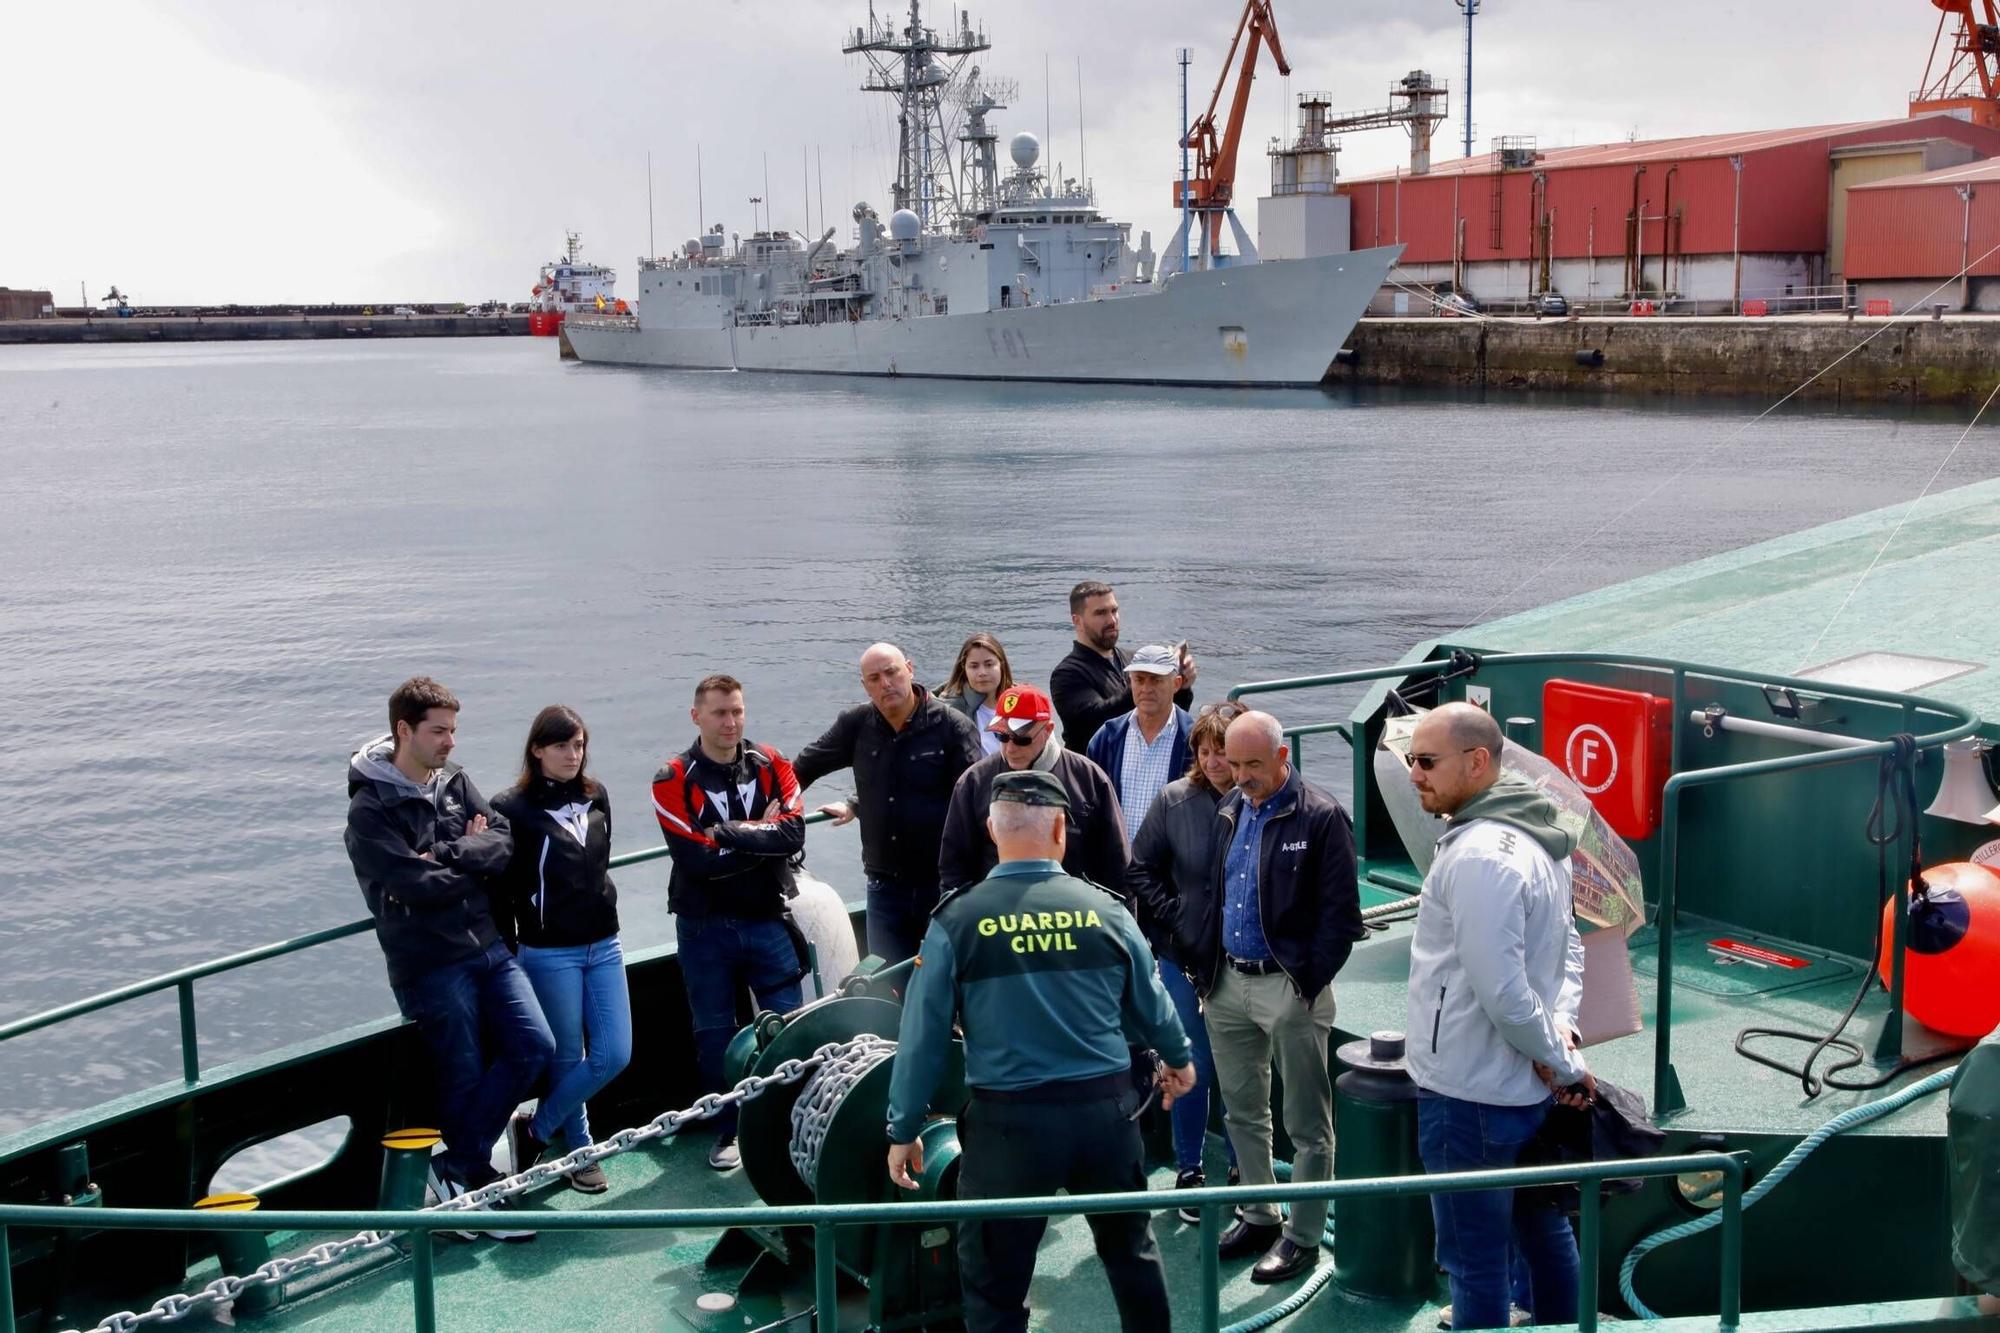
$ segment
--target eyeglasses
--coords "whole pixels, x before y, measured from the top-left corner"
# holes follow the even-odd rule
[[[1411,763],[1416,767],[1426,772],[1432,771],[1440,760],[1446,756],[1431,754],[1422,754],[1412,753],[1409,757]],[[1463,754],[1486,748],[1482,746],[1464,748],[1456,753]]]
[[[1247,706],[1233,701],[1211,703],[1202,707],[1195,715],[1199,718],[1214,716],[1223,716],[1225,720],[1231,720],[1247,711]]]
[[[1004,732],[996,733],[1003,745],[1021,746],[1025,747],[1033,743],[1043,734],[1039,728],[1032,728],[1024,733]]]

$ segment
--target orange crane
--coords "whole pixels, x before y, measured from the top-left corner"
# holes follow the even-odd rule
[[[1910,96],[1910,115],[1949,111],[1966,116],[1974,124],[2000,129],[2000,13],[1996,13],[1996,0],[1930,0],[1941,14],[1920,90]],[[1955,18],[1957,23],[1948,30],[1948,24]]]
[[[1179,146],[1196,152],[1196,164],[1183,196],[1183,180],[1173,181],[1174,207],[1189,215],[1181,230],[1200,227],[1200,250],[1206,267],[1217,255],[1222,223],[1226,216],[1245,260],[1255,260],[1255,250],[1232,210],[1237,155],[1244,129],[1247,106],[1261,47],[1267,45],[1281,76],[1290,74],[1269,0],[1247,0],[1206,111],[1193,120]],[[1240,47],[1243,53],[1226,121],[1218,136],[1216,114]],[[1181,247],[1178,233],[1168,252],[1177,255]]]

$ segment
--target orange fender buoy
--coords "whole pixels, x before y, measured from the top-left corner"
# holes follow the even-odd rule
[[[1908,1013],[1924,1026],[1947,1035],[1978,1039],[2000,1026],[2000,874],[1972,862],[1952,862],[1924,869],[1921,886],[1913,885],[1905,928],[1905,1001]],[[1884,904],[1882,946],[1878,961],[1885,987],[1892,969],[1894,901]]]

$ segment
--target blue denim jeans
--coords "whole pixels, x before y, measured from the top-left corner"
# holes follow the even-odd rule
[[[403,1016],[415,1023],[431,1054],[437,1085],[437,1125],[445,1145],[438,1162],[441,1171],[474,1186],[492,1178],[491,1153],[515,1108],[530,1095],[554,1054],[555,1044],[528,979],[504,943],[495,942],[482,956],[432,969],[392,989]]]
[[[753,993],[758,1009],[788,1013],[802,1002],[801,980],[804,970],[795,939],[784,922],[716,916],[685,916],[676,918],[680,962],[690,1007],[698,1066],[705,1092],[725,1089],[724,1054],[738,1027],[738,1001],[746,987]],[[715,1119],[718,1135],[734,1135],[737,1115],[733,1106]]]
[[[1163,959],[1157,964],[1162,983],[1191,1042],[1197,1081],[1193,1092],[1176,1100],[1169,1113],[1178,1171],[1201,1170],[1208,1126],[1211,1091],[1220,1105],[1212,1049],[1197,990],[1178,965]],[[1234,1145],[1225,1133],[1223,1143],[1230,1162],[1235,1163]]]
[[[1550,1207],[1515,1211],[1512,1189],[1433,1195],[1437,1261],[1450,1277],[1454,1330],[1508,1328],[1516,1254],[1525,1262],[1528,1279],[1527,1306],[1540,1324],[1568,1324],[1577,1318],[1579,1260],[1575,1237],[1564,1214]],[[1427,1171],[1438,1173],[1514,1166],[1524,1145],[1540,1127],[1553,1101],[1522,1107],[1497,1106],[1426,1094],[1419,1101],[1419,1152]]]
[[[900,882],[870,877],[867,881],[866,910],[868,951],[892,965],[917,954],[928,925],[930,914],[938,902],[939,890],[935,884],[911,888]]]
[[[555,1052],[549,1071],[550,1091],[541,1100],[530,1129],[539,1140],[552,1141],[559,1135],[569,1151],[592,1142],[585,1103],[630,1063],[633,1028],[620,938],[614,935],[585,946],[539,948],[522,944],[517,958],[533,987],[554,1038]]]

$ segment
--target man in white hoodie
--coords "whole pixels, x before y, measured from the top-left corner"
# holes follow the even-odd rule
[[[1411,779],[1427,812],[1450,818],[1423,888],[1411,953],[1406,1062],[1419,1091],[1419,1148],[1428,1172],[1512,1167],[1556,1099],[1582,1106],[1594,1093],[1594,1081],[1576,1049],[1583,955],[1573,920],[1569,863],[1575,837],[1556,823],[1557,806],[1526,781],[1501,773],[1502,734],[1489,714],[1468,704],[1451,702],[1426,715],[1411,738]],[[1578,1256],[1574,1236],[1562,1214],[1546,1208],[1515,1214],[1511,1189],[1432,1196],[1439,1264],[1450,1276],[1454,1330],[1505,1328],[1510,1324],[1510,1273],[1516,1252],[1524,1259],[1530,1283],[1529,1301],[1536,1323],[1569,1323],[1577,1317]]]

